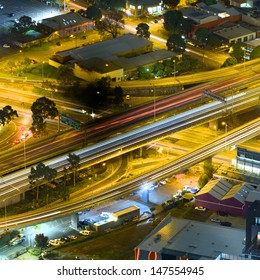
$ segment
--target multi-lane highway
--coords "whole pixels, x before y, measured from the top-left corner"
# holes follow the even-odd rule
[[[236,95],[236,88],[242,84],[256,79],[260,75],[250,71],[246,71],[246,72],[212,83],[200,86],[190,90],[185,91],[180,94],[174,95],[143,106],[138,107],[121,114],[110,117],[103,120],[97,120],[91,124],[89,124],[80,131],[71,131],[54,135],[26,145],[26,156],[27,166],[39,162],[56,155],[73,151],[84,145],[90,144],[126,128],[127,126],[136,125],[141,122],[143,124],[145,120],[164,113],[172,111],[172,115],[176,113],[173,111],[182,106],[194,103],[195,102],[200,101],[204,98],[202,91],[207,88],[215,94],[220,94],[224,95],[233,88]],[[1,174],[3,175],[9,172],[17,170],[24,166],[24,150],[22,146],[20,149],[14,149],[0,153],[0,166]]]
[[[81,163],[90,165],[94,162],[102,161],[120,155],[125,152],[135,149],[159,138],[161,138],[172,133],[199,123],[211,120],[223,115],[223,111],[234,110],[249,103],[258,102],[260,93],[258,88],[227,97],[225,102],[217,101],[211,102],[187,111],[165,119],[139,128],[106,140],[74,152],[81,157]],[[0,187],[0,200],[5,200],[18,194],[25,192],[29,187],[28,176],[30,172],[30,169],[25,169],[6,176],[2,177]],[[58,173],[63,171],[64,167],[69,165],[67,158],[67,154],[45,162],[44,163],[52,168],[56,169]]]
[[[7,219],[0,219],[0,229],[16,227],[37,223],[60,216],[75,212],[106,199],[112,198],[121,194],[132,191],[138,188],[146,182],[152,182],[160,178],[181,170],[187,167],[195,164],[210,156],[222,151],[225,147],[234,145],[234,144],[242,142],[255,136],[260,134],[260,117],[226,134],[221,136],[206,144],[190,152],[183,156],[181,156],[170,163],[147,173],[130,181],[120,185],[115,188],[93,196],[93,194],[86,192],[86,197],[81,197],[76,201],[69,203],[52,206],[47,210],[40,209],[14,217],[11,217]]]

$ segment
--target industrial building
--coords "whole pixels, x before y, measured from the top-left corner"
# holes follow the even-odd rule
[[[177,260],[181,259],[200,260],[233,259],[245,259],[249,256],[242,253],[245,245],[245,231],[243,230],[222,226],[218,224],[212,224],[176,218],[169,215],[134,249],[135,259],[138,260]]]
[[[260,174],[260,141],[258,140],[259,141],[254,141],[254,143],[246,142],[242,144],[238,145],[237,150],[236,164],[236,168],[257,174]]]
[[[230,182],[223,178],[217,178],[219,179],[214,179],[208,182],[199,192],[199,193],[195,195],[195,205],[202,206],[210,210],[215,211],[222,211],[230,214],[235,216],[239,216],[246,217],[246,213],[247,209],[251,202],[247,201],[248,196],[251,191],[255,191],[255,187],[254,187],[247,183],[242,182],[238,182],[235,184]]]
[[[126,34],[117,38],[103,41],[98,43],[88,45],[78,48],[71,49],[66,51],[57,52],[49,61],[49,64],[57,68],[62,65],[63,65],[73,68],[74,75],[79,78],[88,81],[94,81],[103,77],[110,77],[112,82],[119,82],[124,79],[126,74],[137,69],[138,67],[150,65],[159,61],[170,59],[174,56],[174,53],[166,50],[159,50],[153,51],[153,43],[147,40],[132,34]]]

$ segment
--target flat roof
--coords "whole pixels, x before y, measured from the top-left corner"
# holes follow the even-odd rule
[[[215,259],[222,253],[237,256],[241,255],[244,247],[243,242],[245,235],[245,230],[236,229],[231,227],[225,227],[218,224],[212,224],[177,218],[168,215],[162,222],[162,224],[159,224],[138,246],[141,250],[159,252],[165,250],[169,253],[171,251],[191,253],[202,257],[200,259]]]
[[[234,25],[236,26],[226,27],[225,28],[215,31],[214,33],[224,38],[229,39],[240,37],[255,33],[255,32],[240,25]]]
[[[260,153],[260,140],[255,140],[252,142],[253,141],[248,141],[238,145],[238,146],[236,147],[241,148],[252,151]]]
[[[107,40],[97,43],[84,46],[84,47],[72,49],[64,51],[58,52],[54,55],[61,57],[71,57],[71,60],[75,60],[75,62],[86,60],[95,57],[101,58],[107,60],[111,60],[115,59],[115,57],[119,56],[123,53],[129,52],[152,44],[152,42],[135,35],[129,33],[114,39]]]
[[[131,211],[141,210],[140,209],[140,208],[134,205],[129,207],[128,207],[113,213],[113,216],[119,216],[127,213]]]

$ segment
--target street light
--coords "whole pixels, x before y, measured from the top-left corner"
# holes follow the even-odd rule
[[[26,136],[24,135],[22,135],[21,138],[23,141],[24,155],[24,168],[26,168],[26,153],[25,144]]]
[[[156,108],[155,93],[155,89],[153,84],[153,88],[151,90],[151,92],[153,92],[154,106],[154,122],[156,119]],[[150,84],[151,86],[152,86],[152,84]]]
[[[243,53],[243,66],[245,72],[245,60],[246,52],[246,48],[244,47],[242,47]]]
[[[42,64],[42,80],[44,80],[44,67],[45,61],[43,61]]]
[[[226,122],[223,121],[221,124],[224,126],[225,126],[225,149],[226,149],[227,135],[228,130],[228,126]]]
[[[174,66],[174,80],[176,76],[176,63],[175,59],[173,60]]]

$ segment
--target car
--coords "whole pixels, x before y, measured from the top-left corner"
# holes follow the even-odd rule
[[[3,48],[10,48],[10,45],[9,44],[5,44],[4,43]]]
[[[166,183],[166,181],[165,180],[161,180],[159,183],[162,185],[165,185]]]
[[[61,241],[68,242],[70,241],[70,237],[68,236],[62,236],[60,239]]]
[[[221,227],[222,226],[231,227],[232,225],[232,223],[231,222],[223,221],[224,222],[220,222]]]
[[[14,13],[9,13],[8,16],[10,17],[14,17]]]
[[[54,240],[50,240],[48,243],[49,246],[58,246],[66,242],[64,241],[63,241],[60,239],[52,239]]]
[[[77,236],[73,235],[67,236],[71,239],[69,240],[76,240],[77,238]]]
[[[211,218],[211,222],[220,223],[222,221],[220,219],[216,218]]]
[[[14,140],[14,144],[19,144],[21,141],[21,139],[17,138],[19,139]]]
[[[87,230],[80,230],[79,233],[85,236],[86,236],[90,235],[91,231]]]
[[[196,206],[195,209],[196,210],[201,211],[205,211],[208,210],[204,207],[200,206]]]
[[[37,61],[33,59],[31,60],[31,64],[37,64]]]

